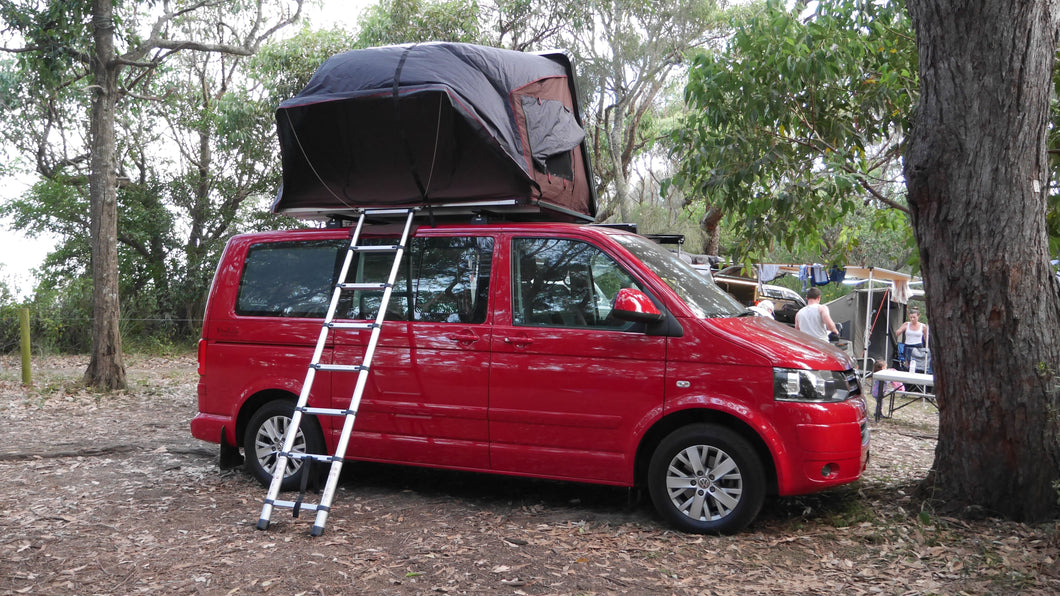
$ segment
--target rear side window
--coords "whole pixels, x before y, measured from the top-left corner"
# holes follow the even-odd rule
[[[313,317],[323,318],[326,313],[347,242],[342,240],[263,243],[251,246],[248,251],[236,303],[236,314],[244,316]]]
[[[486,318],[493,244],[491,237],[438,237],[413,239],[400,265],[387,310],[386,320],[410,320],[459,323],[483,323]],[[348,244],[346,240],[265,243],[254,246],[249,250],[235,310],[238,315],[323,318],[326,314]],[[393,253],[355,253],[346,282],[380,283],[387,281],[393,264]],[[382,301],[383,290],[343,291],[334,319],[375,319]],[[397,238],[371,239],[363,244],[395,244]]]
[[[490,276],[494,241],[492,237],[433,237],[414,239],[400,266],[388,307],[387,320],[403,320],[479,324],[486,320]],[[393,263],[392,256],[385,253],[366,253],[358,256],[356,267],[352,267],[347,280],[353,282],[386,281]],[[340,312],[346,313],[340,318],[357,319],[375,319],[384,293],[380,290],[354,291],[349,304],[340,303]],[[383,244],[396,243],[397,238],[377,241]]]

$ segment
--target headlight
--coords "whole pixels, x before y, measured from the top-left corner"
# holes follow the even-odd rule
[[[846,400],[850,394],[845,374],[839,371],[819,371],[795,369],[774,368],[774,395],[776,400],[781,401],[810,402],[840,402]]]

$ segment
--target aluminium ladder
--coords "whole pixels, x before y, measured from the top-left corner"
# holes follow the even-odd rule
[[[416,208],[402,209],[365,209],[361,211],[346,254],[296,406],[285,436],[282,451],[278,452],[274,471],[257,526],[259,530],[267,530],[274,507],[293,509],[293,516],[297,517],[300,510],[316,511],[316,519],[311,532],[313,536],[321,536],[337,488],[339,477],[360,402],[365,388],[370,367],[404,251],[407,244]],[[304,414],[331,416],[343,416],[345,420],[340,437],[333,455],[312,454],[292,451]],[[358,376],[348,409],[307,407],[309,393],[317,370],[325,371],[357,372]],[[278,497],[289,459],[303,461],[302,496],[304,492],[311,462],[330,463],[330,469],[319,504],[303,503],[301,494],[296,501],[279,500]],[[319,363],[329,334],[332,329],[370,330],[371,334],[361,363],[357,365]],[[334,322],[333,318],[343,291],[380,290],[384,292],[374,322]],[[393,252],[395,257],[386,283],[346,283],[346,277],[355,255],[370,252]],[[405,216],[405,224],[399,243],[395,245],[359,245],[359,238],[367,216]]]

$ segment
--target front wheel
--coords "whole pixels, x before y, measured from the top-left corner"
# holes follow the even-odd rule
[[[267,403],[252,415],[244,435],[245,469],[267,488],[270,483],[279,458],[278,453],[282,451],[286,434],[291,424],[294,411],[294,403],[284,400],[276,400]],[[324,453],[324,445],[322,433],[318,424],[314,418],[303,415],[301,427],[298,431],[291,453]],[[305,472],[309,461],[287,458],[281,490],[296,490],[301,484],[301,477]]]
[[[764,501],[766,484],[761,461],[748,441],[730,429],[711,424],[695,424],[678,429],[669,435],[659,444],[651,458],[648,474],[649,493],[658,512],[668,522],[682,531],[697,533],[733,533],[742,529],[756,517]]]

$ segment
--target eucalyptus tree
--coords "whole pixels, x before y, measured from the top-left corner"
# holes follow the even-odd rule
[[[486,37],[491,45],[519,51],[532,51],[565,49],[559,41],[564,33],[583,30],[591,17],[590,6],[585,3],[562,0],[495,0],[479,3],[480,19]]]
[[[478,5],[474,0],[381,0],[363,12],[359,20],[358,47],[365,47],[429,41],[443,41],[477,43],[486,43],[482,25],[479,20]]]
[[[1021,0],[1001,6],[942,0],[910,0],[906,3],[834,0],[821,2],[811,15],[793,14],[777,3],[735,32],[726,57],[705,55],[694,64],[686,94],[694,112],[675,138],[684,167],[680,183],[729,210],[750,250],[762,250],[774,242],[823,250],[829,246],[821,230],[835,229],[846,214],[861,210],[911,220],[933,326],[931,336],[940,413],[940,434],[930,487],[951,504],[974,505],[1027,522],[1055,517],[1060,509],[1060,283],[1049,263],[1049,223],[1051,166],[1046,152],[1060,8],[1048,0]]]
[[[629,222],[637,181],[630,175],[635,161],[643,156],[655,139],[645,124],[662,105],[662,94],[673,74],[680,72],[692,50],[724,35],[723,14],[715,0],[589,0],[584,6],[588,16],[575,27],[561,33],[560,38],[574,58],[583,98],[601,205],[598,220],[606,220],[616,215]]]
[[[1006,3],[970,3],[951,0],[908,0],[909,13],[916,31],[921,82],[915,122],[903,166],[933,326],[931,337],[940,410],[940,425],[933,480],[938,495],[951,502],[972,505],[1022,521],[1040,521],[1060,515],[1060,282],[1050,265],[1046,220],[1050,175],[1046,141],[1050,130],[1050,103],[1060,25],[1060,5],[1050,0],[1016,0]]]
[[[809,15],[772,0],[738,24],[722,51],[700,53],[691,65],[685,94],[690,111],[673,132],[674,158],[680,165],[673,184],[687,193],[690,201],[704,201],[708,210],[727,217],[739,242],[735,245],[738,257],[753,253],[762,254],[777,242],[789,250],[801,250],[831,258],[845,258],[858,238],[839,224],[857,210],[874,222],[864,229],[902,227],[907,215],[901,172],[901,158],[917,86],[914,39],[901,3],[854,0],[823,0]]]
[[[269,0],[126,2],[111,0],[0,0],[0,18],[5,36],[3,51],[15,55],[20,83],[16,109],[6,111],[5,139],[36,159],[36,172],[44,179],[70,187],[88,198],[93,290],[92,354],[84,379],[88,386],[118,390],[126,385],[120,328],[117,191],[124,157],[117,135],[117,122],[129,99],[161,66],[180,53],[192,51],[248,56],[280,28],[295,22],[301,14],[303,0]],[[210,19],[215,26],[201,30],[203,37],[184,37],[187,22]]]

